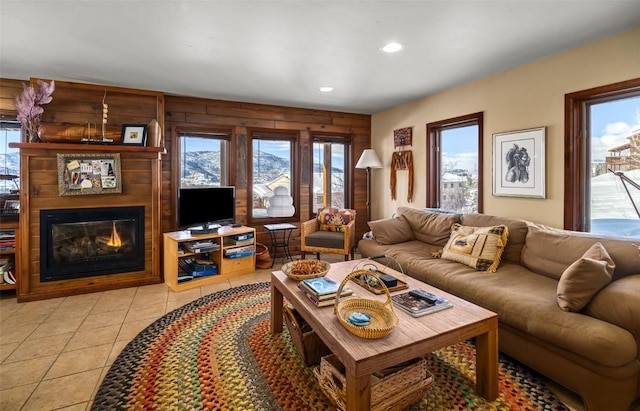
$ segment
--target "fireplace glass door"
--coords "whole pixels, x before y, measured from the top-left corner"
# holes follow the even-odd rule
[[[139,271],[144,269],[144,207],[115,207],[111,208],[48,210],[41,210],[41,281],[51,281],[74,278]]]

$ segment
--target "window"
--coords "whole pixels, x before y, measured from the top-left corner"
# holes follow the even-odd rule
[[[350,208],[350,184],[351,180],[349,171],[351,170],[349,159],[350,159],[351,140],[347,137],[331,136],[318,136],[313,136],[313,169],[312,192],[312,212],[316,212],[320,208],[326,207],[343,208]]]
[[[565,148],[567,154],[565,164],[565,229],[590,232],[597,234],[640,238],[640,78],[624,82],[572,93],[565,96],[566,113]]]
[[[294,207],[296,206],[297,184],[295,180],[296,158],[295,154],[297,138],[296,134],[265,132],[251,132],[251,155],[250,192],[251,198],[249,202],[250,216],[254,219],[262,219],[269,218],[267,211],[269,204],[269,200],[277,186],[286,186],[290,196],[294,199]]]
[[[229,169],[230,171],[229,158],[229,153],[230,133],[192,133],[186,132],[179,134],[179,188],[199,186],[224,186],[230,184]]]
[[[446,209],[463,213],[482,212],[482,165],[483,113],[477,113],[427,124],[427,158],[429,163],[427,169],[427,207]]]
[[[19,150],[15,148],[10,148],[8,143],[19,143],[21,140],[21,133],[20,124],[16,122],[3,120],[0,123],[1,146],[0,151],[0,174],[2,177],[0,180],[0,195],[4,196],[18,193],[19,187],[19,179],[20,161]]]

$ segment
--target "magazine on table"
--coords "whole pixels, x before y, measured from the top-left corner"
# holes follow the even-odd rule
[[[335,294],[341,284],[330,278],[325,276],[326,277],[322,277],[302,280],[303,285],[309,289],[315,294],[319,296],[330,294]]]
[[[421,316],[443,310],[452,307],[452,304],[446,299],[419,289],[417,290],[413,290],[392,296],[392,301],[395,306],[415,317]]]

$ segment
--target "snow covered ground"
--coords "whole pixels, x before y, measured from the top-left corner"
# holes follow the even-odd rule
[[[602,234],[636,238],[640,238],[640,219],[631,202],[620,177],[610,172],[591,179],[591,218],[592,222],[591,233]],[[640,191],[626,182],[628,189],[636,205],[640,210]],[[624,171],[624,175],[640,185],[640,169]]]

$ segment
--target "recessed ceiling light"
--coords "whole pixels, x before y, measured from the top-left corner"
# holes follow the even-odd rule
[[[403,49],[403,45],[401,43],[395,42],[391,42],[386,44],[380,49],[383,51],[389,53],[394,53],[399,51]]]
[[[319,90],[322,92],[330,92],[334,90],[334,88],[329,86],[324,86],[319,88]]]

